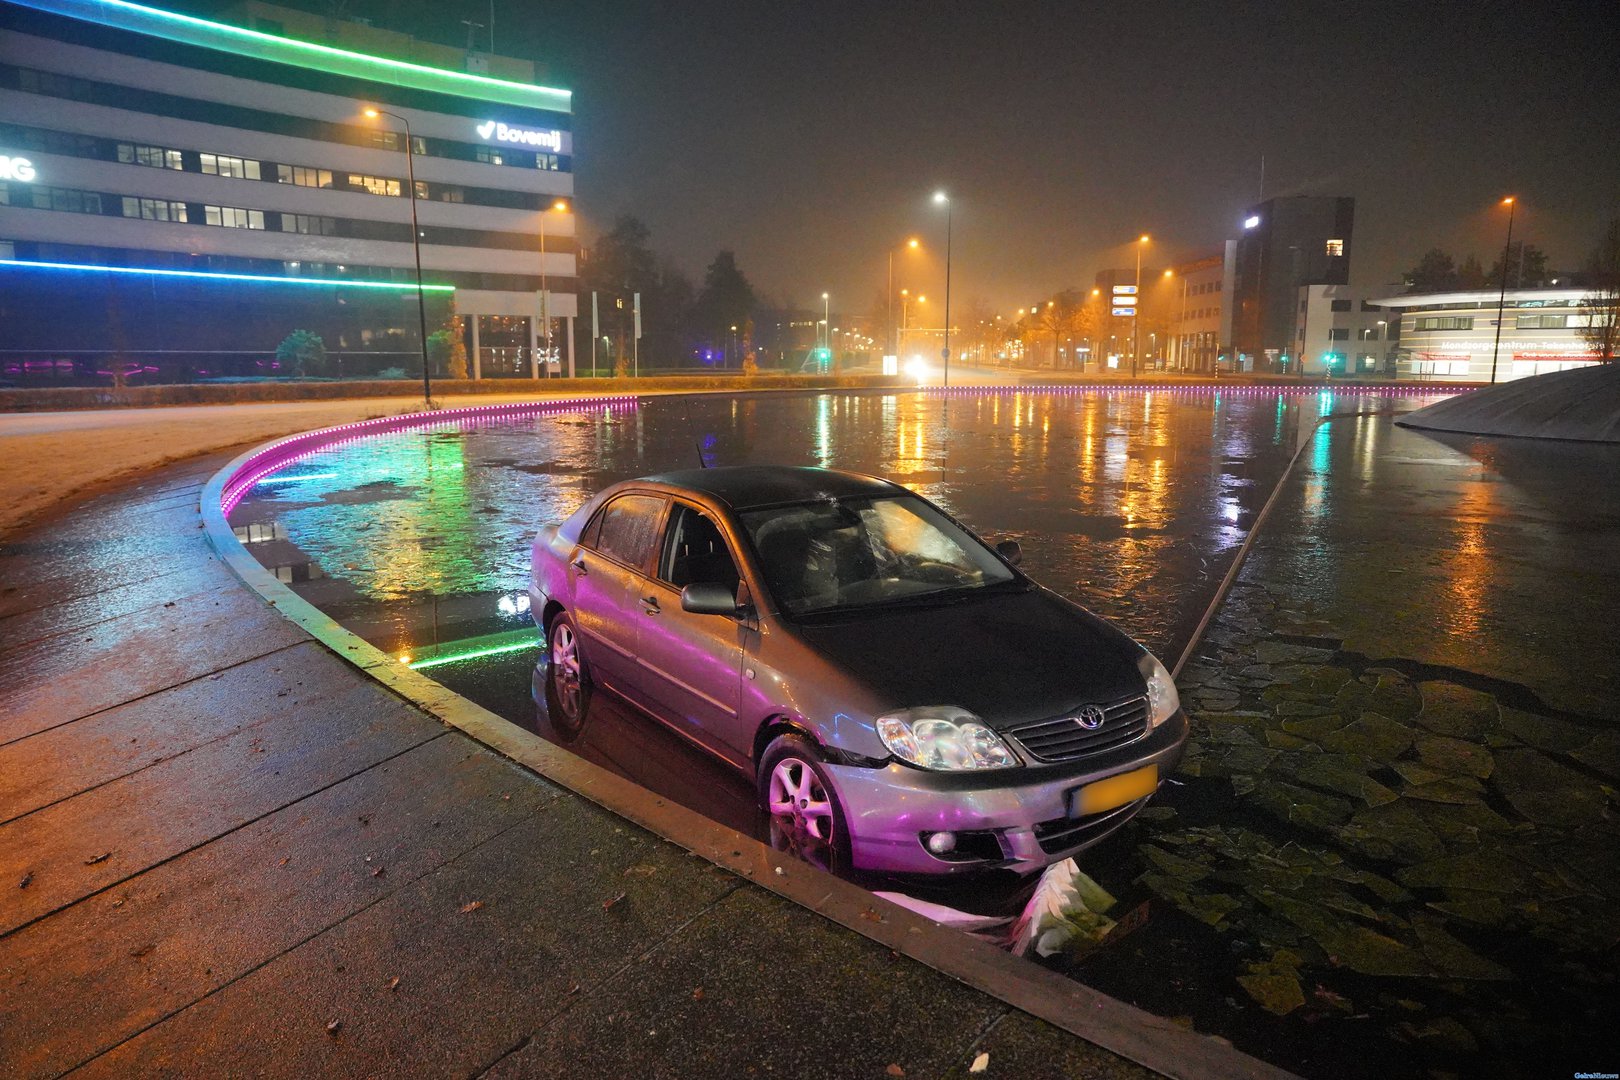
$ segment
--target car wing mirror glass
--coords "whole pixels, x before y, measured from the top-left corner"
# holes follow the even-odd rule
[[[719,583],[693,583],[684,587],[681,592],[681,605],[683,610],[697,614],[736,615],[738,611],[738,605],[735,594]]]
[[[996,544],[995,549],[999,555],[1011,565],[1016,566],[1021,564],[1022,555],[1020,543],[1015,540],[1004,540]]]

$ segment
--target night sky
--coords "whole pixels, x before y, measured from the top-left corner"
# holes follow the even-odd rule
[[[830,289],[835,310],[869,311],[883,287],[888,249],[917,234],[933,256],[896,255],[896,281],[933,294],[940,289],[945,220],[928,198],[941,185],[955,195],[953,304],[979,298],[1005,313],[1069,285],[1088,285],[1097,268],[1131,264],[1130,240],[1148,231],[1155,264],[1217,247],[1259,195],[1262,154],[1266,194],[1350,195],[1358,199],[1351,282],[1370,288],[1393,280],[1432,245],[1491,262],[1502,241],[1501,195],[1520,197],[1515,235],[1547,249],[1556,269],[1583,264],[1603,221],[1620,210],[1620,100],[1612,4],[1305,3],[1260,5],[893,3],[792,5],[496,0],[496,51],[541,60],[551,83],[574,91],[578,210],[587,240],[627,212],[649,224],[655,248],[697,278],[717,249],[728,248],[767,298],[809,306]],[[463,44],[462,18],[488,22],[488,0],[349,0],[346,11],[424,38]],[[212,14],[225,5],[197,0],[175,6]]]

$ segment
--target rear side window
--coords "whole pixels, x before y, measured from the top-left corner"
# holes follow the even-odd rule
[[[595,540],[594,547],[604,555],[637,568],[644,567],[658,537],[665,504],[663,499],[642,495],[627,495],[616,499],[607,506],[587,530],[586,536]]]
[[[711,519],[692,507],[677,504],[659,571],[660,578],[678,588],[697,583],[720,584],[735,596],[739,581],[739,573],[722,533]]]

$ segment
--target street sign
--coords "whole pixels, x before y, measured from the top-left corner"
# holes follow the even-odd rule
[[[1132,317],[1137,314],[1136,309],[1129,307],[1114,307],[1111,311],[1112,315],[1118,317]]]
[[[942,348],[941,352],[942,360],[948,361],[950,357],[950,351],[947,346],[947,348]]]
[[[1135,285],[1114,285],[1111,290],[1114,296],[1130,295],[1133,296],[1138,293],[1138,287]]]
[[[1138,303],[1138,297],[1129,295],[1116,296],[1111,298],[1111,304],[1118,306],[1136,306]]]

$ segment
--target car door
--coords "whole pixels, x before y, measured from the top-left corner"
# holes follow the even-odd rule
[[[731,616],[687,612],[681,608],[680,593],[685,584],[722,583],[735,597],[742,586],[735,555],[715,517],[691,503],[677,500],[672,506],[654,576],[638,599],[643,615],[637,640],[637,658],[645,673],[642,682],[646,707],[665,721],[728,760],[746,766],[753,732],[741,732],[737,712],[744,657],[751,630],[747,620]]]
[[[629,493],[610,500],[582,532],[580,544],[571,557],[569,569],[574,600],[572,615],[586,645],[585,655],[594,679],[617,692],[633,698],[640,669],[635,659],[637,635],[642,614],[638,597],[646,581],[644,573],[656,548],[668,505],[667,498],[649,493]]]

